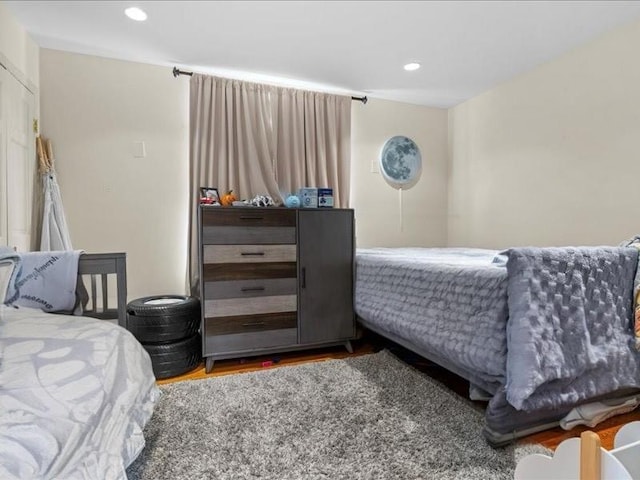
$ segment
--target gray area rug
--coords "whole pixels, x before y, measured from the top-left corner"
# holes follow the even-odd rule
[[[163,395],[145,432],[148,445],[127,472],[130,480],[257,479],[269,480],[304,479],[376,479],[393,480],[512,479],[517,460],[528,453],[546,451],[540,446],[515,446],[494,451],[482,437],[483,411],[386,351],[374,354],[198,380],[180,382],[162,387]]]

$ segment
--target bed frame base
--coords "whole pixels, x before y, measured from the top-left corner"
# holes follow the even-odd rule
[[[497,402],[492,410],[490,404],[485,415],[485,425],[482,433],[489,444],[495,448],[503,447],[521,438],[546,430],[560,426],[560,421],[579,405],[571,406],[562,410],[533,412],[519,412],[502,400]],[[484,385],[467,372],[443,358],[391,333],[384,331],[358,316],[357,321],[364,327],[402,346],[415,353],[490,392],[497,392],[499,385]],[[613,406],[620,405],[629,400],[640,395],[636,389],[624,389],[616,393],[591,399],[581,405],[601,401]],[[502,422],[505,426],[504,432],[497,428]],[[613,412],[613,407],[611,417],[623,411]],[[506,416],[511,418],[511,422],[504,421]],[[509,424],[513,428],[508,428]]]
[[[409,341],[376,327],[360,317],[357,317],[357,322],[367,329],[398,344],[415,353],[440,366],[460,377],[476,385],[486,391],[492,393],[500,386],[496,383],[488,383],[474,377],[468,372],[454,365],[442,357],[413,344]]]

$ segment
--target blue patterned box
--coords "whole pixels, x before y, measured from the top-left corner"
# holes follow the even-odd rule
[[[323,208],[331,208],[334,206],[333,195],[333,188],[318,188],[318,207]]]
[[[300,203],[302,208],[316,208],[318,205],[318,188],[313,188],[305,187],[300,189],[299,193]]]

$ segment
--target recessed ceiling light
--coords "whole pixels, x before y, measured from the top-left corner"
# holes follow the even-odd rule
[[[141,9],[137,7],[130,7],[125,10],[125,12],[126,16],[133,20],[138,21],[145,21],[147,18],[147,14]]]
[[[420,68],[421,65],[418,63],[409,63],[405,65],[404,66],[403,68],[407,71],[414,71]]]

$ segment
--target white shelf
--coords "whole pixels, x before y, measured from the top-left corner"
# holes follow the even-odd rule
[[[616,435],[614,442],[614,449],[609,451],[601,448],[599,436],[592,432],[584,432],[580,438],[573,438],[566,440],[559,445],[552,457],[540,454],[533,454],[521,459],[516,468],[514,476],[514,480],[640,480],[640,420],[623,426]]]

